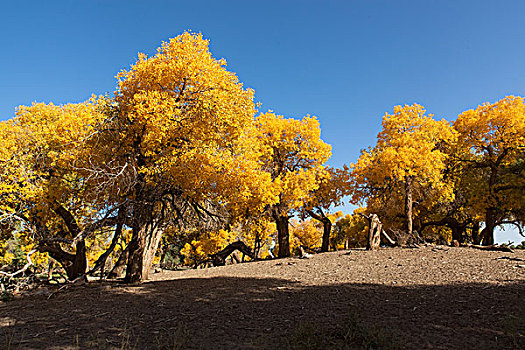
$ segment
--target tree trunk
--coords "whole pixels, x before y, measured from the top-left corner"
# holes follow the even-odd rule
[[[145,227],[137,228],[133,228],[132,237],[128,246],[128,259],[125,278],[125,282],[129,283],[138,282],[142,281],[144,277],[143,270],[145,246],[146,248],[147,224]]]
[[[68,272],[68,276],[70,280],[74,280],[87,272],[88,264],[86,252],[86,247],[85,242],[82,238],[76,245],[75,257],[74,261]]]
[[[54,264],[55,266],[54,260],[51,260],[52,258],[49,259],[48,268],[48,281],[52,280],[53,276]]]
[[[274,219],[276,223],[278,234],[278,258],[290,257],[289,231],[289,227],[288,216],[282,216],[274,213]]]
[[[449,226],[452,232],[452,241],[456,240],[459,243],[463,243],[463,235],[464,229],[458,224],[451,224]]]
[[[140,282],[149,279],[149,274],[162,234],[161,230],[154,230],[154,232],[150,232],[149,225],[144,226],[137,233],[133,232],[132,238],[129,245],[128,260],[126,271],[125,282],[130,283]]]
[[[73,280],[81,276],[86,273],[88,267],[85,242],[84,238],[80,237],[81,231],[79,226],[75,218],[72,213],[57,202],[55,201],[53,211],[61,217],[72,237],[75,237],[75,254],[73,254],[66,252],[58,245],[41,248],[41,251],[46,251],[63,266],[69,279]]]
[[[230,244],[220,251],[214,254],[211,254],[210,257],[214,266],[224,266],[226,262],[227,256],[234,254],[236,250],[237,250],[243,253],[243,255],[248,255],[250,258],[255,259],[255,255],[253,254],[251,250],[243,241],[237,241]],[[237,262],[240,262],[237,256]]]
[[[145,280],[149,279],[149,273],[153,264],[153,262],[161,240],[164,231],[156,229],[152,234],[147,237],[147,243],[145,251],[145,257],[143,267],[143,279]]]
[[[489,208],[486,210],[485,221],[485,226],[481,232],[480,234],[481,238],[481,243],[485,246],[489,246],[494,245],[494,231],[496,224],[496,216],[495,211],[493,208]]]
[[[327,252],[329,251],[330,243],[330,236],[331,232],[332,224],[331,220],[325,215],[323,211],[319,209],[320,213],[321,214],[318,214],[312,210],[306,210],[306,211],[310,216],[316,220],[320,221],[323,225],[323,232],[322,241],[321,252]]]
[[[413,213],[412,215],[413,207],[413,180],[412,176],[407,176],[405,184],[405,206],[406,226],[408,235],[411,236],[413,229]]]
[[[480,228],[480,224],[479,222],[475,222],[473,223],[472,232],[472,240],[475,245],[479,245],[481,242]]]
[[[331,232],[332,224],[331,220],[325,216],[322,221],[323,225],[323,234],[322,241],[321,252],[327,252],[329,251],[330,243],[330,236]]]
[[[87,270],[87,261],[85,241],[80,239],[76,244],[76,250],[75,254],[70,253],[65,251],[58,245],[44,245],[40,246],[39,251],[42,252],[46,252],[56,261],[63,267],[69,280],[73,280],[85,274]]]
[[[375,250],[379,249],[380,245],[380,237],[382,230],[382,224],[379,219],[379,217],[375,214],[371,214],[369,217],[369,230],[367,246],[367,250]]]
[[[256,230],[255,237],[254,248],[253,250],[255,259],[258,259],[260,254],[259,255],[262,243],[261,240],[258,230],[257,232]]]
[[[112,269],[108,275],[108,278],[119,278],[123,277],[124,271],[125,273],[128,257],[128,248],[126,247],[121,253],[117,261]]]
[[[134,214],[132,228],[132,237],[128,246],[128,259],[125,279],[125,282],[130,283],[140,282],[148,279],[154,257],[162,236],[162,231],[154,228],[153,211],[153,205],[149,204],[141,205],[137,203],[134,209]]]
[[[397,244],[397,242],[392,239],[385,231],[386,230],[382,229],[382,224],[381,226],[381,234],[385,240],[386,240],[388,245],[392,246],[396,246]]]
[[[104,276],[104,271],[107,259],[111,254],[114,250],[120,237],[122,230],[123,226],[123,222],[119,221],[115,230],[115,232],[109,247],[96,261],[92,269],[87,273],[90,274],[95,273],[97,269],[100,269],[100,278],[102,279]],[[119,215],[122,219],[123,210],[119,210]]]

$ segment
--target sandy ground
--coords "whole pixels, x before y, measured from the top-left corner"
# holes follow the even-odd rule
[[[27,349],[98,349],[119,348],[150,349],[280,349],[293,348],[304,330],[320,335],[336,332],[350,315],[356,316],[363,326],[378,329],[403,349],[525,349],[525,250],[509,253],[481,251],[476,249],[429,246],[417,249],[390,248],[372,252],[360,250],[342,251],[315,255],[308,259],[292,258],[248,263],[200,270],[164,271],[153,275],[153,280],[139,285],[129,286],[114,282],[93,282],[60,290],[44,289],[0,305],[0,348]],[[310,348],[353,348],[329,341],[328,336],[326,342]]]

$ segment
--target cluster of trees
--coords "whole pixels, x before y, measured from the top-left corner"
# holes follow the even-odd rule
[[[386,114],[376,147],[364,151],[355,165],[338,169],[327,166],[332,148],[321,139],[319,121],[309,115],[300,120],[280,116],[271,111],[259,113],[254,102],[254,92],[243,87],[234,73],[227,70],[225,61],[213,58],[201,34],[185,33],[162,45],[152,58],[140,53],[136,64],[118,74],[118,87],[112,96],[93,97],[86,102],[59,106],[39,103],[17,109],[16,118],[0,123],[0,245],[5,266],[21,260],[23,253],[36,253],[32,261],[43,265],[47,256],[58,262],[70,280],[98,271],[103,276],[106,265],[111,266],[110,276],[125,274],[125,282],[146,280],[154,260],[165,261],[174,248],[185,257],[185,264],[198,265],[229,243],[242,239],[258,259],[268,256],[287,257],[299,246],[320,251],[363,244],[367,223],[357,215],[330,214],[330,210],[349,195],[353,203],[363,205],[359,213],[377,213],[387,227],[434,236],[452,234],[452,238],[492,244],[494,227],[509,223],[523,228],[525,172],[524,164],[525,108],[522,98],[512,97],[465,112],[452,124],[432,119],[420,105],[395,107],[393,115]],[[303,221],[289,222],[297,214]],[[12,247],[18,247],[16,258]]]
[[[109,260],[125,272],[125,280],[130,283],[146,279],[163,236],[168,244],[177,241],[196,242],[219,235],[231,237],[227,232],[239,232],[238,237],[247,236],[261,250],[268,220],[277,226],[277,253],[280,258],[290,255],[288,222],[293,212],[304,208],[323,220],[327,219],[324,210],[343,193],[325,189],[335,171],[325,167],[332,148],[321,140],[319,123],[315,117],[307,116],[301,120],[282,117],[271,112],[257,114],[253,91],[243,87],[234,73],[227,70],[225,61],[213,58],[201,34],[185,33],[162,45],[152,58],[142,54],[131,68],[118,74],[118,86],[113,97],[94,97],[83,103],[58,106],[40,103],[18,109],[16,117],[0,124],[0,214],[3,249],[7,251],[14,238],[26,249],[45,253],[61,265],[70,280],[103,269]],[[315,191],[322,191],[323,200],[310,200]],[[99,255],[88,264],[92,248],[97,248]]]
[[[387,227],[402,229],[410,235],[414,230],[427,236],[440,236],[447,240],[453,239],[461,243],[468,240],[476,244],[494,245],[494,228],[503,225],[514,225],[523,236],[525,205],[523,193],[525,188],[525,105],[522,97],[509,96],[495,103],[487,103],[463,113],[452,123],[434,120],[420,105],[394,107],[394,114],[384,114],[383,129],[379,134],[376,146],[363,151],[352,171],[352,202],[357,203],[366,203],[367,212],[378,214]]]

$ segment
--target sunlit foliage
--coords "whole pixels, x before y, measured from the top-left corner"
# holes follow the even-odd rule
[[[485,224],[484,229],[480,238],[487,244],[493,244],[494,240],[493,233],[495,226],[505,223],[511,223],[519,225],[519,221],[523,222],[523,213],[525,209],[523,199],[523,191],[525,187],[525,181],[523,163],[525,147],[525,105],[522,97],[509,96],[495,103],[486,103],[476,108],[463,112],[454,123],[454,127],[459,136],[453,152],[453,158],[459,169],[461,186],[465,192],[467,209],[471,215],[481,217]]]
[[[270,111],[260,115],[256,119],[257,133],[262,151],[260,161],[263,172],[271,176],[273,190],[278,196],[278,202],[271,207],[271,216],[276,223],[278,234],[278,257],[290,256],[288,220],[293,211],[298,209],[307,202],[311,192],[319,188],[320,181],[326,174],[324,163],[331,157],[331,147],[320,139],[321,132],[318,120],[314,117],[307,116],[300,120],[285,118]]]
[[[354,190],[352,201],[357,204],[366,202],[368,210],[381,214],[382,220],[389,219],[394,225],[398,217],[404,217],[404,223],[397,223],[403,225],[407,231],[411,233],[413,216],[417,214],[417,208],[413,213],[413,202],[433,202],[449,200],[453,197],[452,186],[444,180],[444,174],[447,156],[444,147],[455,139],[455,135],[448,122],[444,120],[438,121],[434,120],[431,115],[427,116],[422,106],[415,104],[411,106],[395,106],[393,114],[385,114],[383,121],[383,129],[378,135],[376,146],[363,151],[357,163],[353,165],[353,175]]]

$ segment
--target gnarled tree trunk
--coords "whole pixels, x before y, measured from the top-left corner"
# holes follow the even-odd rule
[[[496,226],[496,216],[495,209],[491,208],[486,209],[485,222],[485,226],[481,232],[480,234],[481,238],[481,243],[485,246],[489,246],[494,245],[494,230]]]
[[[323,224],[323,234],[322,239],[321,252],[327,252],[329,251],[330,243],[330,236],[332,227],[332,223],[330,219],[320,210],[320,214],[315,213],[313,210],[307,210],[306,212],[313,218],[319,221]]]
[[[153,260],[162,236],[162,231],[156,228],[154,221],[154,209],[151,203],[141,205],[137,203],[134,208],[132,224],[132,237],[128,246],[128,259],[126,271],[125,282],[130,283],[139,282],[148,279]]]
[[[58,243],[54,242],[47,243],[46,241],[39,246],[39,252],[46,252],[54,259],[61,264],[65,270],[69,280],[73,280],[83,275],[87,272],[88,265],[85,241],[81,234],[81,230],[75,218],[70,211],[57,202],[55,204],[53,211],[60,216],[74,240],[75,253],[71,253],[63,250]]]
[[[289,231],[289,219],[287,215],[274,214],[273,217],[275,221],[277,227],[278,237],[278,257],[281,258],[288,257],[290,256]]]
[[[69,280],[73,280],[85,274],[88,266],[87,261],[85,241],[80,239],[75,245],[76,250],[74,254],[65,251],[57,244],[42,245],[38,248],[40,252],[46,252],[63,267]]]
[[[125,272],[128,258],[128,248],[126,247],[120,254],[118,259],[117,261],[108,275],[108,278],[119,278],[123,277]]]
[[[369,217],[369,230],[367,246],[367,250],[375,250],[379,249],[380,245],[380,237],[382,229],[382,224],[379,219],[378,215],[372,213]]]
[[[255,256],[251,250],[243,241],[237,241],[230,244],[220,251],[216,253],[211,255],[210,257],[214,266],[224,266],[226,262],[226,258],[237,250],[248,256],[253,259],[255,259]]]

